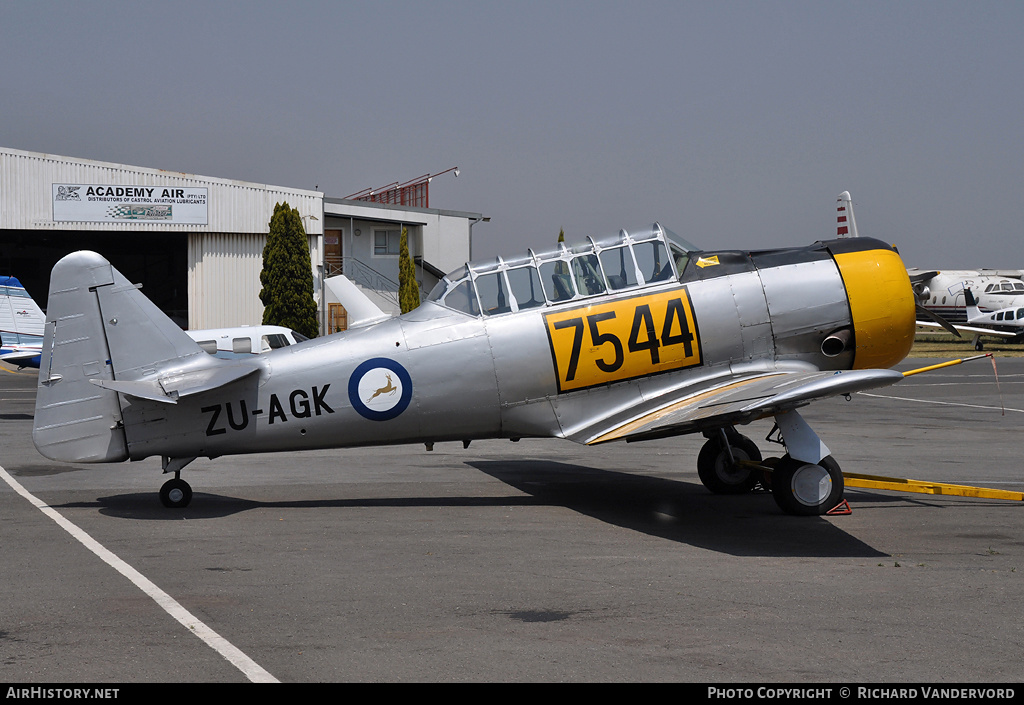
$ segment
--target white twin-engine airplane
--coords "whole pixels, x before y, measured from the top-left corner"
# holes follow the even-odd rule
[[[968,315],[965,291],[970,288],[979,307],[984,313],[1024,305],[1024,283],[1021,270],[923,270],[912,268],[909,273],[918,303],[927,311],[937,314],[951,323],[967,323]]]
[[[975,350],[983,350],[982,336],[1001,337],[1009,342],[1020,342],[1024,337],[1024,299],[1018,301],[1017,305],[987,312],[981,310],[970,287],[963,289],[966,315],[966,324],[952,324],[957,332],[972,334]],[[917,325],[924,327],[942,327],[940,324],[918,320]]]
[[[193,493],[179,472],[194,459],[231,454],[495,438],[557,437],[588,445],[702,433],[708,439],[697,459],[699,477],[713,493],[747,492],[763,479],[784,512],[808,515],[826,514],[843,500],[844,478],[829,450],[796,410],[814,400],[892,384],[904,377],[890,368],[908,355],[915,332],[915,299],[904,264],[891,246],[869,238],[836,239],[798,248],[757,251],[701,250],[657,224],[568,247],[468,264],[444,278],[420,307],[404,315],[242,359],[226,360],[209,356],[99,254],[82,251],[66,256],[52,271],[33,433],[35,447],[49,459],[80,463],[118,462],[160,456],[165,473],[175,473],[160,491],[165,506],[187,506]],[[786,449],[784,457],[761,464],[760,450],[735,427],[761,418],[773,418]]]

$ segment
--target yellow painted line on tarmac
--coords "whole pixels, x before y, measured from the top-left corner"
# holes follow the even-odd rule
[[[1024,493],[1020,492],[952,484],[896,478],[849,473],[844,473],[844,482],[847,487],[854,487],[900,491],[927,494],[971,497],[976,498],[1024,501]]]

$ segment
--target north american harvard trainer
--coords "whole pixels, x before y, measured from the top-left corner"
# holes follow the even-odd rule
[[[699,477],[715,493],[750,492],[769,468],[772,494],[785,513],[818,515],[833,509],[843,498],[844,478],[829,450],[796,410],[816,399],[892,384],[904,377],[890,368],[909,353],[915,332],[915,300],[906,269],[894,248],[871,238],[835,239],[797,248],[756,251],[701,251],[657,223],[570,247],[468,264],[443,279],[420,307],[404,315],[238,361],[209,356],[99,254],[77,251],[57,263],[52,272],[33,435],[36,447],[45,457],[66,462],[115,462],[161,456],[164,472],[175,474],[160,491],[166,506],[186,506],[193,492],[179,474],[192,459],[244,453],[495,438],[558,437],[584,444],[642,440],[700,432],[708,438],[697,459]],[[735,426],[773,417],[786,454],[770,464]]]

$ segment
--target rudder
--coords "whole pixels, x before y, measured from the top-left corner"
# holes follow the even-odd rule
[[[104,258],[96,253],[81,251],[66,256],[54,266],[51,275],[32,440],[41,454],[51,459],[72,462],[116,462],[130,457],[117,392],[92,383],[139,380],[150,374],[165,361],[204,354],[198,346]]]

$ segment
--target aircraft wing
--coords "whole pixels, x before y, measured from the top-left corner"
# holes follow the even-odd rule
[[[958,331],[965,333],[988,335],[1006,338],[1014,338],[1020,336],[1022,332],[1016,332],[996,330],[991,328],[975,326],[967,326],[955,324],[950,324]],[[937,328],[944,327],[936,323],[922,321],[918,320],[915,325],[922,327]]]
[[[587,444],[594,444],[617,440],[637,441],[695,432],[728,424],[740,424],[800,407],[819,399],[893,384],[904,378],[900,371],[883,369],[844,371],[776,370],[735,375],[698,391],[687,388],[668,395],[653,406],[646,403],[636,406],[628,414],[617,413],[614,418],[604,418],[570,435],[571,440]]]
[[[29,360],[40,355],[41,351],[37,350],[35,351],[16,351],[0,354],[0,360],[11,363],[18,363]]]

